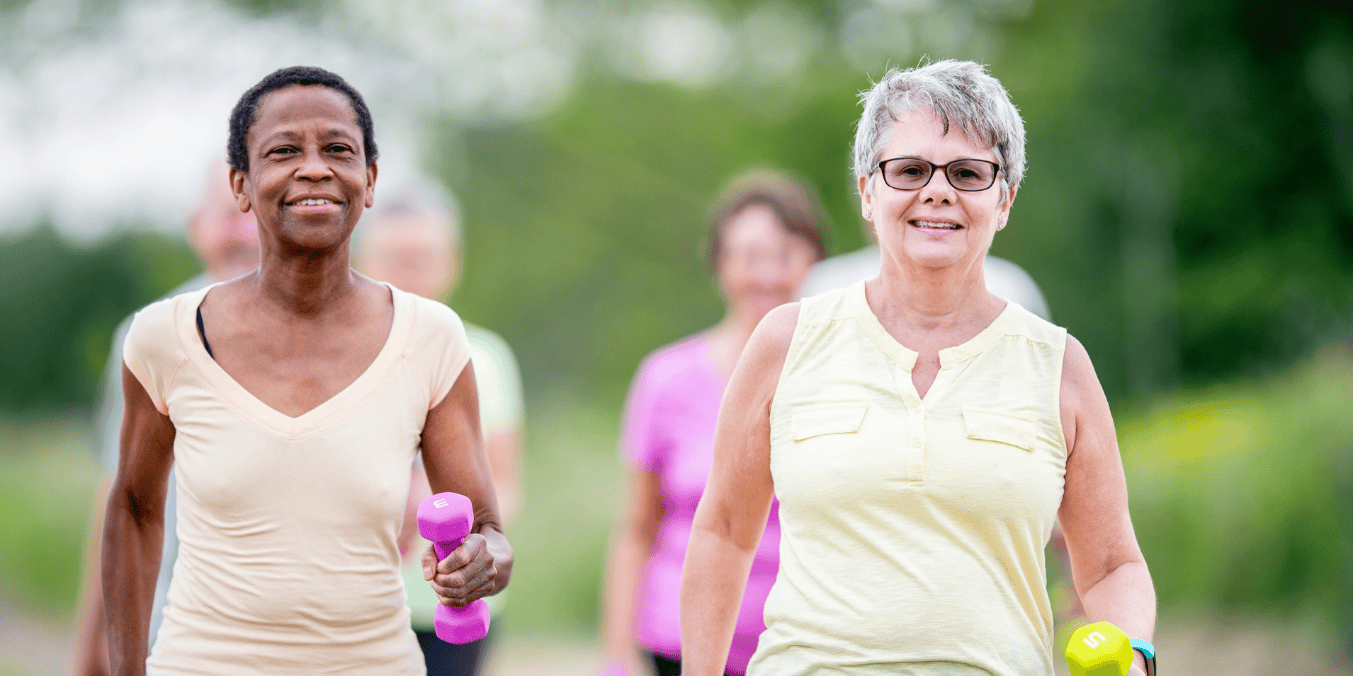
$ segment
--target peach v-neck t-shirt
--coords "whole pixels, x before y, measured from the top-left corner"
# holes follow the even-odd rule
[[[344,390],[298,418],[281,414],[249,393],[209,357],[196,330],[195,312],[210,287],[151,304],[135,316],[127,338],[123,360],[161,412],[169,416],[176,430],[173,449],[177,479],[179,551],[161,627],[147,663],[147,674],[424,674],[424,662],[410,625],[399,567],[397,537],[426,413],[444,398],[468,361],[468,345],[461,319],[448,307],[390,287],[394,305],[393,322],[385,344],[370,366]]]

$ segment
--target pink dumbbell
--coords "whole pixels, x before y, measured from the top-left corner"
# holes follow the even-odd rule
[[[458,547],[470,533],[473,522],[473,506],[468,498],[457,493],[445,492],[427,497],[421,501],[417,515],[420,535],[433,544],[438,561],[442,560]],[[438,605],[434,617],[435,634],[444,641],[457,644],[470,643],[486,636],[490,622],[489,610],[484,600],[480,599],[461,607]]]

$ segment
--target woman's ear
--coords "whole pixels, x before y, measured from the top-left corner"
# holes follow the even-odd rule
[[[857,179],[859,193],[861,201],[861,212],[864,219],[872,222],[873,197],[870,188],[870,176],[862,176]]]
[[[997,215],[998,230],[1003,229],[1008,222],[1010,211],[1017,192],[1017,187],[1009,187],[1006,192],[1004,201],[999,207]]]
[[[378,172],[377,163],[372,161],[367,168],[367,182],[365,202],[365,208],[371,208],[374,203],[374,188]]]
[[[238,207],[242,213],[246,213],[250,211],[251,207],[251,203],[245,187],[246,179],[246,173],[232,166],[230,167],[228,176],[232,192],[237,202]]]

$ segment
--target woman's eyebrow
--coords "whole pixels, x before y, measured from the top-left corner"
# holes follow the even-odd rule
[[[293,130],[279,130],[264,139],[265,142],[277,139],[293,140],[302,137],[303,133]],[[321,132],[321,137],[326,138],[333,138],[337,137],[350,138],[355,138],[351,131],[340,127],[334,127]]]

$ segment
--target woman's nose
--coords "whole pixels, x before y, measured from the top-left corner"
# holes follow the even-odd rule
[[[323,161],[322,153],[316,148],[314,149],[308,149],[304,151],[301,164],[296,174],[298,178],[310,180],[320,180],[332,175],[332,173],[327,163]]]

